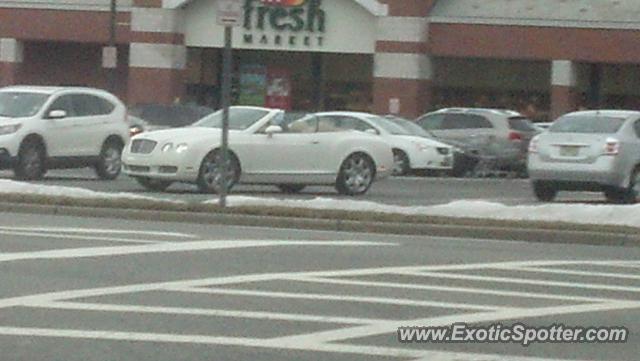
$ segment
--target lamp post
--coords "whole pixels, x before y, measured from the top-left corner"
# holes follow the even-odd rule
[[[229,165],[228,143],[229,143],[229,110],[231,103],[231,86],[233,66],[232,63],[232,45],[233,27],[240,26],[244,12],[242,0],[218,0],[217,17],[217,23],[224,27],[224,34],[223,67],[222,92],[222,100],[223,114],[221,147],[220,164],[221,164],[220,171],[222,175],[220,178],[219,206],[223,208],[227,205],[228,186],[227,173]]]

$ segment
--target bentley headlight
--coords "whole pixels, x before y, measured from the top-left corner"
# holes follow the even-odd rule
[[[161,149],[162,152],[168,152],[172,150],[173,148],[173,144],[171,143],[166,143]]]
[[[176,145],[176,149],[175,151],[180,154],[188,150],[188,144],[184,143],[183,143]]]
[[[21,128],[22,124],[11,124],[13,125],[8,125],[0,126],[0,135],[4,135],[11,134],[16,132]]]

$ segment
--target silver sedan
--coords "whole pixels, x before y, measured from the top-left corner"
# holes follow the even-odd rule
[[[563,190],[576,191],[603,191],[610,202],[619,203],[635,203],[640,192],[640,112],[611,110],[603,111],[592,110],[567,114],[554,122],[550,129],[534,138],[530,145],[528,163],[528,169],[534,192],[537,198],[542,201],[552,201],[558,192]]]

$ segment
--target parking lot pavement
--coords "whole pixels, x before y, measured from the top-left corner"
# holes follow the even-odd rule
[[[247,360],[454,360],[458,361],[637,360],[638,344],[536,344],[526,347],[515,344],[406,344],[398,342],[397,329],[402,326],[445,326],[459,322],[482,324],[523,322],[530,325],[627,326],[634,338],[640,330],[640,263],[634,249],[557,245],[532,245],[523,243],[385,236],[366,236],[343,233],[312,232],[208,226],[194,227],[192,231],[185,225],[126,222],[116,229],[108,218],[101,227],[81,218],[67,217],[40,219],[25,216],[9,224],[10,215],[0,215],[0,269],[3,294],[0,304],[0,342],[5,360]]]
[[[524,179],[480,178],[401,177],[400,177],[393,177],[373,184],[368,194],[356,198],[379,203],[406,206],[418,206],[444,204],[458,200],[482,200],[502,203],[507,205],[536,204],[528,180]],[[104,192],[126,192],[159,198],[195,202],[210,200],[212,195],[198,193],[194,185],[186,184],[174,184],[165,192],[153,192],[145,190],[131,178],[122,175],[116,181],[98,181],[93,171],[89,169],[59,170],[50,171],[45,179],[34,183],[52,186],[76,187]],[[319,197],[341,198],[332,187],[309,187],[299,194],[285,195],[272,186],[254,186],[240,185],[233,188],[233,194],[237,194],[257,197],[307,199]],[[605,198],[599,193],[581,193],[562,192],[556,201],[562,202],[576,202],[599,203]],[[0,175],[0,179],[12,179],[12,173],[4,170]]]

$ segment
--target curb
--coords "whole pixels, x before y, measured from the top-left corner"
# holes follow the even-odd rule
[[[640,235],[634,232],[602,232],[567,230],[554,230],[516,227],[473,226],[380,222],[304,218],[213,213],[207,213],[107,208],[47,205],[19,203],[0,202],[0,212],[29,213],[48,215],[75,216],[101,218],[119,218],[143,221],[193,223],[295,229],[407,235],[413,235],[518,241],[542,243],[559,243],[606,246],[640,247]]]

